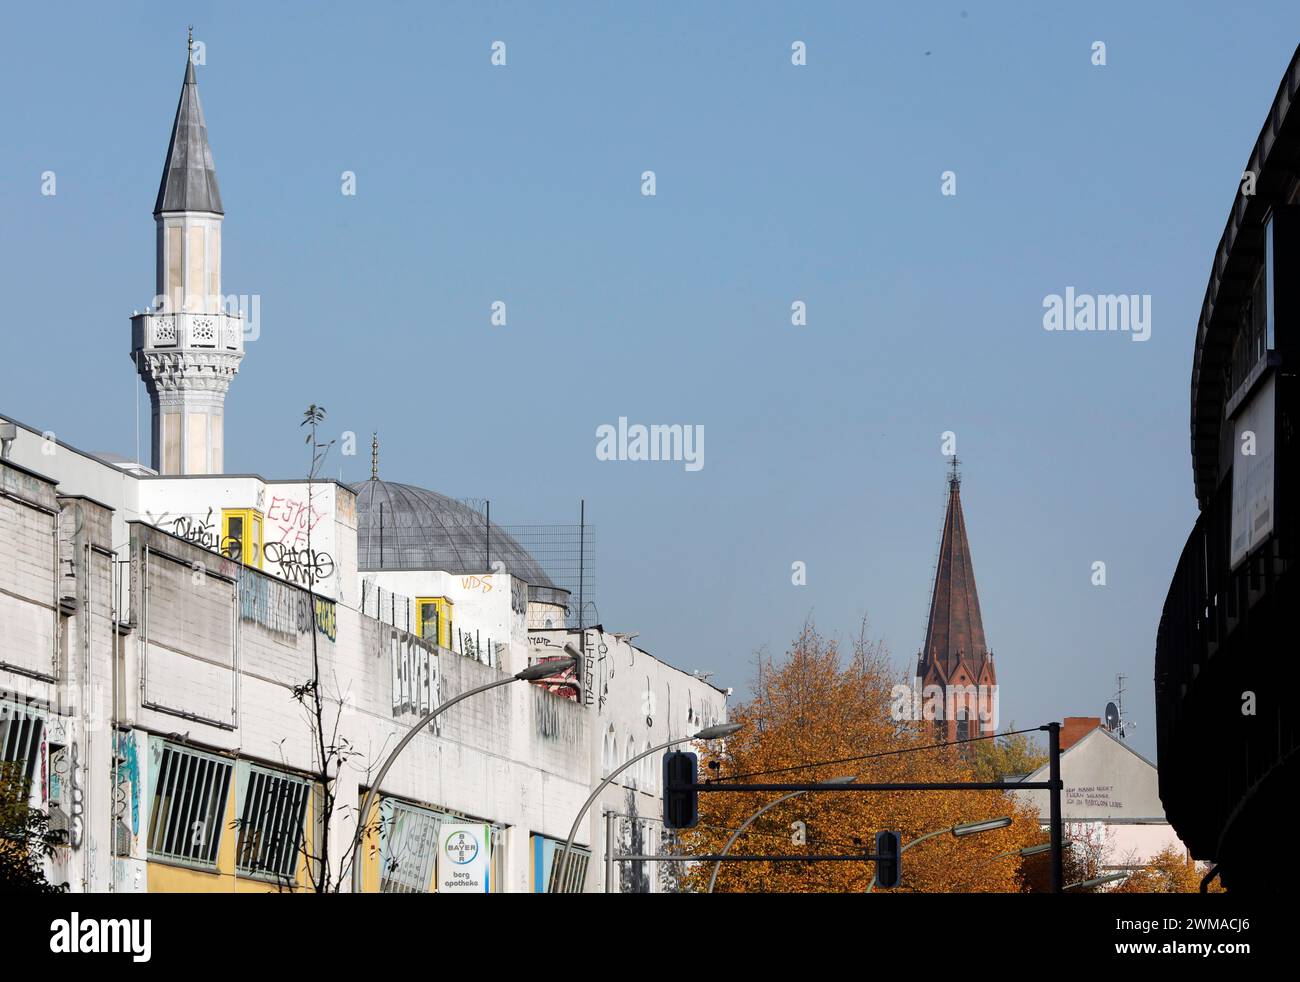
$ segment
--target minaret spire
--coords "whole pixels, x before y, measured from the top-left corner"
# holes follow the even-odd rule
[[[132,318],[132,356],[152,403],[152,467],[161,474],[219,474],[224,465],[224,398],[244,353],[244,331],[241,315],[229,313],[221,289],[221,231],[224,214],[195,75],[192,25],[187,33],[186,67],[154,210],[156,228],[156,288],[154,302],[147,312]]]

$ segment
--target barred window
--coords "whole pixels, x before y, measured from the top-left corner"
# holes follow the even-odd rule
[[[43,726],[41,717],[21,707],[7,703],[0,703],[0,762],[18,764],[24,781],[31,782],[40,753]]]
[[[230,781],[231,765],[230,760],[163,743],[152,800],[148,842],[148,857],[215,869]]]
[[[237,872],[248,875],[272,877],[276,879],[293,879],[303,838],[305,817],[310,787],[306,780],[250,765],[243,800],[242,814],[238,822]]]
[[[388,798],[384,803],[385,810],[391,809],[391,817],[385,817],[381,847],[380,890],[384,893],[425,893],[430,891],[437,857],[438,837],[443,817],[431,811]]]
[[[571,846],[561,883],[557,878],[560,859],[564,851],[563,843],[545,836],[534,834],[532,838],[534,855],[534,871],[533,880],[535,892],[582,893],[591,856],[590,848],[577,845]]]

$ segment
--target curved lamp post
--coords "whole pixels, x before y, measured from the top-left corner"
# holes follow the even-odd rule
[[[556,892],[553,885],[562,882],[568,865],[568,858],[582,818],[599,795],[620,773],[646,757],[682,743],[695,740],[710,740],[724,738],[744,728],[742,723],[726,723],[705,728],[694,734],[673,739],[635,755],[613,770],[596,787],[578,812],[562,851],[555,860],[556,865],[547,887],[547,893]]]
[[[580,654],[571,644],[565,644],[566,656],[537,663],[515,674],[466,691],[443,703],[426,714],[408,731],[384,762],[366,795],[352,843],[352,892],[361,893],[361,879],[360,848],[365,826],[381,785],[386,774],[402,751],[413,737],[444,711],[472,696],[517,681],[538,681],[573,667],[579,662]]]
[[[1076,882],[1068,885],[1063,888],[1065,890],[1080,888],[1088,888],[1119,880],[1126,880],[1131,874],[1126,872],[1121,872]]]
[[[997,854],[972,868],[972,873],[998,860],[1014,856],[1025,858],[1051,851],[1051,842],[1034,845],[1017,850],[1013,850]]]
[[[763,814],[782,803],[806,793],[806,791],[795,791],[775,799],[753,813],[745,821],[730,837],[719,855],[719,859],[715,863],[707,891],[708,894],[713,891],[723,860],[739,836]],[[833,786],[851,783],[856,780],[856,775],[834,777],[818,783],[828,786]]]
[[[961,838],[965,836],[1006,827],[1012,824],[1013,818],[1008,815],[993,819],[967,823],[961,823],[925,834],[914,839],[902,846],[899,851],[900,855],[922,842],[935,837],[950,833],[956,838]],[[873,892],[876,881],[874,874],[866,892]]]

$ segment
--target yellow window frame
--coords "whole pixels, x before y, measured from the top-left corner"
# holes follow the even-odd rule
[[[263,534],[264,516],[260,510],[253,508],[222,510],[222,553],[247,565],[259,569],[263,568]],[[243,534],[239,536],[232,535],[231,530],[232,518],[242,523]],[[240,546],[238,554],[234,554],[228,546],[232,539],[238,539]]]
[[[422,638],[425,636],[424,627],[427,608],[434,608],[437,626],[437,643],[441,648],[451,649],[453,601],[445,597],[417,597],[416,634]]]

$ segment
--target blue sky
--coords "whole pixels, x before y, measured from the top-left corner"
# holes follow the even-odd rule
[[[134,452],[135,388],[128,317],[153,295],[153,204],[182,75],[186,23],[207,49],[198,77],[225,206],[223,290],[262,296],[261,327],[227,399],[226,469],[289,478],[304,471],[298,417],[310,401],[327,406],[331,428],[360,434],[361,454],[333,462],[346,481],[368,477],[367,434],[380,431],[383,477],[492,501],[493,517],[510,524],[575,521],[580,497],[596,530],[600,616],[669,661],[745,691],[755,648],[780,652],[811,613],[823,631],[847,638],[865,613],[902,668],[920,647],[946,485],[940,433],[955,431],[987,637],[997,656],[1004,723],[1099,714],[1123,671],[1138,750],[1154,751],[1150,668],[1156,623],[1174,564],[1194,517],[1186,400],[1194,332],[1212,256],[1247,157],[1300,32],[1296,4],[1090,4],[1082,8],[968,1],[952,4],[319,4],[144,4],[6,8],[0,39],[0,271],[7,301],[0,409],[82,448]],[[1150,294],[1152,337],[1044,332],[1042,298],[1071,286],[1080,292]],[[595,428],[618,420],[705,426],[705,466],[596,460]],[[808,326],[790,325],[792,301],[808,304]],[[507,66],[490,65],[492,41],[507,42]],[[507,302],[507,326],[489,325],[494,300]],[[939,194],[944,170],[957,173],[957,196]],[[807,43],[807,66],[790,65],[793,41]],[[357,195],[340,194],[342,171],[357,173]],[[57,196],[39,194],[45,170],[57,173]],[[657,195],[641,195],[642,171],[656,171]],[[791,585],[792,562],[807,563],[807,586]],[[1108,564],[1104,589],[1089,582],[1095,560]],[[1107,65],[1089,63],[1094,40],[1107,43]]]

